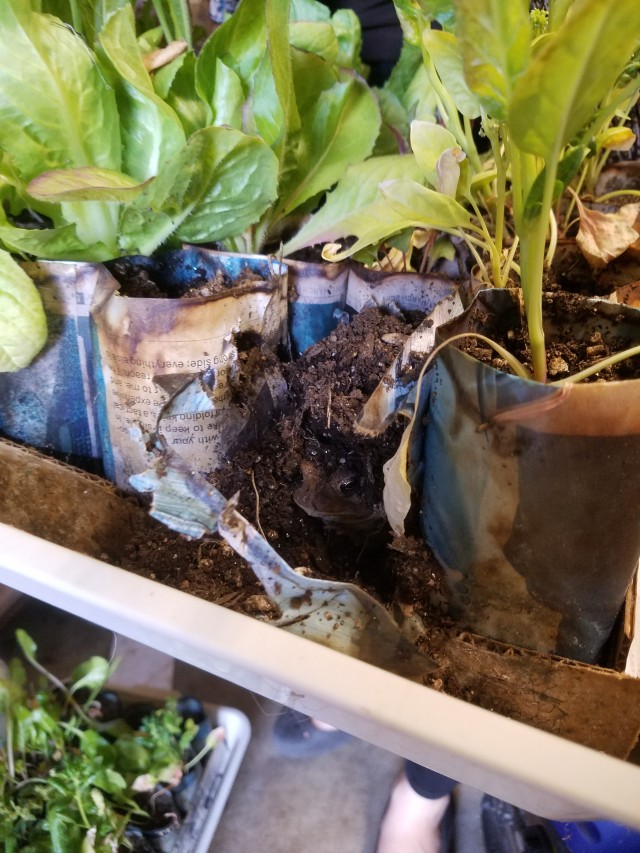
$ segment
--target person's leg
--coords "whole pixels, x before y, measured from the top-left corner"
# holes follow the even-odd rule
[[[394,785],[389,802],[381,823],[376,853],[447,853],[451,847],[453,832],[453,821],[451,793],[457,782],[412,762],[406,762],[404,770]]]

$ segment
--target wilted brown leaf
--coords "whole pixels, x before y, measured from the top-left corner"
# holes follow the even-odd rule
[[[149,72],[156,70],[168,64],[183,53],[188,48],[187,43],[183,40],[175,40],[165,47],[151,52],[143,56],[143,62],[146,69]]]
[[[580,226],[576,241],[588,262],[595,268],[602,268],[621,255],[640,238],[640,233],[633,227],[640,213],[640,203],[623,204],[615,213],[604,213],[587,208],[577,196],[575,196],[580,216]]]
[[[640,281],[636,281],[617,288],[609,297],[610,301],[631,306],[631,307],[640,308]]]

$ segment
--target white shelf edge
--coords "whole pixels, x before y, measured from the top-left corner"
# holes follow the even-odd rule
[[[538,814],[562,820],[587,816],[607,818],[640,828],[640,768],[448,696],[271,626],[61,547],[0,523],[0,582],[272,699],[316,716],[382,748],[433,768],[462,782]]]

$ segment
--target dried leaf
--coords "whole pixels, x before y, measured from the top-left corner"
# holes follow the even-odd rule
[[[640,281],[636,281],[615,289],[609,297],[609,300],[616,303],[628,305],[631,307],[640,308]]]
[[[143,62],[146,69],[149,72],[156,70],[168,64],[187,50],[188,44],[183,40],[175,40],[165,47],[151,52],[143,56]]]
[[[580,226],[576,241],[586,259],[594,268],[602,268],[621,255],[640,238],[640,234],[633,226],[640,212],[640,204],[636,203],[623,205],[615,213],[604,213],[587,208],[576,195],[576,200],[580,216]]]
[[[413,424],[412,422],[404,431],[400,445],[393,457],[383,465],[384,477],[385,482],[383,496],[385,512],[390,525],[396,535],[404,535],[404,521],[411,508],[412,496],[411,486],[407,477],[407,460],[408,446]]]
[[[461,171],[460,164],[465,158],[466,154],[457,146],[443,152],[437,162],[436,168],[437,176],[436,189],[440,192],[454,199],[456,198]]]

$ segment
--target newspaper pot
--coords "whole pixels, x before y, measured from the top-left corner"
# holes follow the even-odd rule
[[[436,359],[430,384],[422,504],[422,531],[447,573],[451,595],[451,615],[468,628],[487,637],[587,662],[596,662],[614,624],[638,564],[640,535],[636,512],[640,499],[640,380],[555,386],[521,379],[480,363],[451,345]],[[598,301],[591,319],[575,331],[578,338],[600,331],[604,339],[640,342],[640,313],[633,309]],[[467,312],[439,329],[442,339],[464,331],[482,331],[475,317],[493,311],[519,323],[518,306],[509,291],[482,291]]]
[[[342,320],[369,307],[378,307],[393,311],[418,311],[427,314],[445,297],[450,295],[455,286],[451,280],[439,275],[428,275],[411,272],[387,272],[371,270],[358,263],[347,261],[340,263],[318,263],[286,259],[289,270],[289,330],[293,355],[298,356],[331,333]]]
[[[44,349],[29,366],[15,373],[0,373],[0,429],[6,436],[36,447],[58,452],[86,467],[92,467],[91,460],[97,460],[102,456],[95,404],[96,390],[91,364],[92,343],[90,329],[90,308],[98,285],[105,292],[115,289],[117,285],[104,266],[91,263],[40,261],[22,263],[23,267],[35,283],[42,298],[48,325],[48,340]]]
[[[349,262],[334,263],[320,261],[316,262],[285,258],[283,262],[287,270],[288,317],[289,349],[294,358],[302,355],[309,347],[329,334],[338,324],[343,316],[349,272]],[[255,254],[243,254],[212,248],[207,248],[191,245],[190,248],[195,248],[214,257],[229,259],[227,263],[241,263],[243,258],[249,258],[258,263],[266,261],[267,256]]]
[[[430,275],[413,272],[391,272],[371,270],[359,263],[349,260],[341,262],[310,261],[287,257],[283,262],[287,267],[288,326],[291,355],[296,359],[313,345],[326,337],[343,321],[348,321],[349,316],[369,307],[381,307],[393,311],[418,311],[429,314],[437,303],[459,288],[450,278],[440,275]],[[227,258],[265,258],[259,255],[246,256],[212,249],[202,249],[214,255]]]
[[[289,270],[289,330],[292,355],[296,357],[300,356],[312,345],[328,335],[338,325],[345,309],[349,270],[349,263],[345,261],[338,263],[305,261],[287,258],[286,263]]]
[[[94,338],[94,366],[98,395],[99,422],[106,475],[123,488],[129,488],[129,476],[144,469],[144,450],[133,429],[154,430],[162,412],[162,434],[196,470],[214,470],[241,442],[247,410],[233,404],[229,381],[238,360],[238,336],[256,334],[267,344],[274,347],[286,333],[286,269],[262,256],[222,256],[192,247],[155,256],[118,259],[119,266],[142,267],[165,294],[166,298],[127,297],[109,290],[98,294],[92,311]],[[278,378],[267,376],[255,392],[256,408],[269,407],[271,398],[279,394]],[[190,396],[179,392],[200,376],[206,397],[196,411]],[[221,285],[211,295],[183,298],[189,289],[215,279]]]

